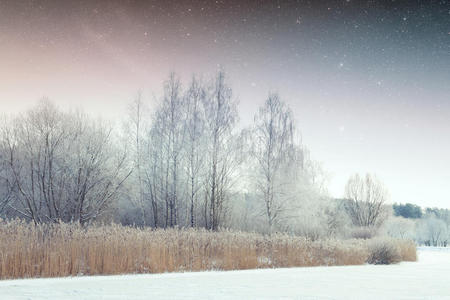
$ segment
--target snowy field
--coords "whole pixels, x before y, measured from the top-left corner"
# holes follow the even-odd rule
[[[450,249],[419,248],[419,262],[387,266],[375,266],[321,267],[217,272],[183,273],[152,275],[137,275],[42,279],[0,281],[0,299],[77,299],[200,299],[450,299]]]

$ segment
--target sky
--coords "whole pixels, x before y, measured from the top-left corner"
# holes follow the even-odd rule
[[[42,1],[0,0],[0,112],[15,113],[34,105],[39,98],[47,97],[62,107],[82,107],[87,111],[113,119],[122,119],[128,105],[140,90],[150,102],[160,95],[162,83],[173,70],[186,81],[194,73],[208,78],[220,68],[225,69],[235,97],[239,100],[242,126],[250,125],[254,115],[270,91],[278,91],[281,97],[292,109],[304,144],[310,149],[312,157],[322,163],[329,176],[329,193],[335,197],[342,197],[347,178],[355,172],[376,174],[390,190],[391,202],[410,202],[425,206],[450,207],[450,1],[358,1],[354,0],[332,1],[183,1],[113,1]]]

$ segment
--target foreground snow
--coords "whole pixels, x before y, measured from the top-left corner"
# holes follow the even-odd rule
[[[360,266],[277,269],[222,272],[181,273],[171,274],[110,276],[0,281],[0,299],[74,299],[78,300],[87,299],[450,299],[450,252],[447,248],[438,250],[420,248],[419,253],[419,261],[415,263],[404,263],[388,266],[374,266],[370,265]]]

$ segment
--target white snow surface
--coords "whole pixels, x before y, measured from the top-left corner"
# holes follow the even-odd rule
[[[383,266],[365,265],[361,266],[319,267],[274,269],[216,272],[182,273],[114,276],[100,276],[65,278],[13,280],[0,281],[0,299],[74,299],[78,300],[87,299],[216,299],[366,299],[450,299],[450,249],[419,248],[419,262],[407,262],[396,265]]]

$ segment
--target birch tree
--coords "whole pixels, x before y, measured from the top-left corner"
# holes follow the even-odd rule
[[[236,167],[234,157],[233,130],[238,120],[236,105],[236,101],[233,101],[231,88],[226,84],[224,71],[218,72],[214,81],[205,100],[206,133],[209,148],[208,151],[208,164],[207,187],[205,194],[204,216],[206,228],[213,230],[217,230],[223,217],[225,207],[232,182],[232,174]]]
[[[164,84],[164,95],[162,101],[157,109],[153,123],[152,135],[158,142],[157,146],[162,148],[157,155],[159,159],[159,170],[162,181],[161,187],[165,206],[164,216],[165,218],[165,227],[170,227],[178,225],[180,198],[179,192],[180,184],[182,151],[184,141],[185,129],[183,115],[183,109],[181,83],[178,77],[172,72]]]
[[[205,160],[204,156],[206,148],[205,145],[205,112],[204,107],[206,95],[205,89],[197,79],[193,76],[190,87],[185,96],[184,107],[185,105],[186,135],[185,149],[186,153],[186,163],[185,167],[188,180],[187,187],[189,202],[189,225],[193,228],[196,224],[196,217],[197,205],[199,201],[199,196],[201,189],[202,177],[204,177],[204,170]]]
[[[265,207],[265,213],[270,233],[274,225],[280,217],[280,215],[286,207],[286,194],[287,192],[284,188],[284,178],[288,173],[286,169],[289,168],[294,161],[294,124],[291,111],[285,104],[281,102],[277,94],[271,93],[255,117],[254,126],[254,148],[253,155],[256,161],[257,170],[256,181],[256,186],[257,192],[261,197]]]
[[[131,142],[134,147],[133,159],[134,167],[134,173],[136,178],[137,184],[137,195],[135,201],[139,207],[141,215],[141,222],[144,227],[147,223],[146,208],[146,202],[144,198],[143,167],[143,135],[145,131],[144,120],[144,114],[145,106],[142,98],[142,94],[139,92],[135,99],[129,108],[129,113],[130,131],[129,129]]]

